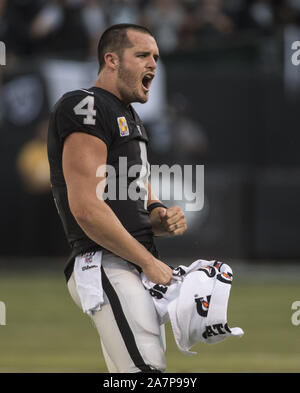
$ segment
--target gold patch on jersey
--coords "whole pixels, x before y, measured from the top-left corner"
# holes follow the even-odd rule
[[[129,130],[126,119],[125,117],[118,117],[117,120],[120,132],[120,135],[121,137],[129,135]]]

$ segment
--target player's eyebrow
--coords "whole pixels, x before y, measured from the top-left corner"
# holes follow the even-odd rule
[[[136,55],[139,56],[141,55],[146,56],[150,56],[151,54],[151,52],[147,51],[139,51],[141,52],[136,52]],[[159,57],[159,55],[158,54],[154,54],[153,57],[156,62],[158,61]]]

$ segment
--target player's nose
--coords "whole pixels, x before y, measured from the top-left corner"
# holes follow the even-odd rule
[[[150,56],[147,63],[147,68],[148,68],[154,71],[155,70],[156,70],[157,65],[156,61],[153,56]]]

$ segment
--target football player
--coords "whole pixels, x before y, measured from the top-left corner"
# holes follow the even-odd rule
[[[100,335],[103,352],[109,372],[162,372],[166,369],[164,329],[159,324],[150,294],[144,289],[140,277],[141,270],[154,283],[168,286],[172,277],[172,270],[167,264],[160,260],[152,236],[165,234],[182,235],[187,228],[185,218],[181,208],[174,206],[167,209],[152,192],[148,181],[149,165],[147,158],[147,145],[148,139],[144,126],[130,103],[136,102],[145,103],[148,99],[151,83],[155,75],[159,53],[156,41],[150,31],[143,27],[130,24],[113,25],[103,33],[98,45],[99,75],[93,87],[68,92],[57,102],[51,115],[48,136],[48,150],[53,196],[72,251],[66,265],[65,272],[68,288],[73,299],[81,309],[85,294],[79,294],[79,286],[74,273],[75,258],[84,258],[86,265],[84,271],[99,277],[99,270],[93,269],[94,261],[101,259],[101,284],[105,298],[100,308],[90,314]],[[104,170],[100,173],[98,169],[110,166],[116,173],[116,197],[103,199],[105,188],[98,187],[106,180]],[[131,168],[136,165],[141,169],[131,178],[123,179],[123,169],[128,174]],[[130,198],[130,188],[133,180],[141,198]],[[120,157],[126,158],[127,168],[119,168]],[[119,184],[125,185],[126,199]]]

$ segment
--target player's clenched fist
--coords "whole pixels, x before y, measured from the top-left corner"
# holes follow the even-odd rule
[[[167,265],[158,259],[154,258],[153,258],[151,262],[143,266],[143,271],[147,278],[151,281],[157,284],[165,285],[169,285],[172,279],[173,272],[171,268]]]
[[[183,234],[186,230],[187,226],[184,214],[181,208],[177,206],[174,206],[167,209],[162,208],[159,212],[160,217],[163,228],[168,232],[173,235],[179,235]]]
[[[157,208],[152,211],[150,217],[153,229],[155,235],[162,235],[168,233],[172,235],[182,235],[186,231],[187,227],[186,220],[184,214],[182,210],[179,206],[174,206],[167,209],[160,207]]]

